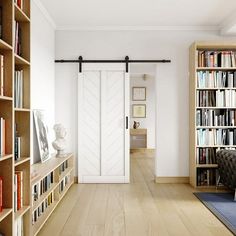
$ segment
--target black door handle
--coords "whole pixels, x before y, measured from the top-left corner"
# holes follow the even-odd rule
[[[126,116],[126,129],[128,129],[128,116]]]

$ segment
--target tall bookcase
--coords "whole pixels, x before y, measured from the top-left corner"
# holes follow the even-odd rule
[[[23,223],[21,227],[23,227],[24,235],[30,235],[30,209],[31,201],[30,182],[30,122],[31,118],[30,105],[30,0],[19,1],[11,0],[0,0],[0,4],[1,12],[0,16],[1,26],[0,53],[4,57],[3,69],[1,73],[3,84],[3,90],[0,96],[0,117],[5,120],[4,134],[1,138],[5,144],[2,144],[5,150],[0,157],[0,176],[3,182],[2,184],[3,188],[2,194],[3,206],[3,210],[0,214],[0,232],[6,235],[17,235],[17,223],[21,217]],[[23,176],[21,186],[22,197],[21,201],[23,206],[20,209],[15,211],[14,202],[14,197],[15,185],[14,181],[16,172],[21,172]],[[16,95],[15,75],[18,70],[22,71],[23,81],[21,91],[22,103],[20,107],[15,104]],[[20,138],[19,158],[15,161],[15,127],[17,127],[17,134]],[[18,37],[16,37],[16,21],[19,29]],[[18,51],[15,50],[18,46]]]
[[[226,42],[194,42],[190,48],[189,81],[189,108],[190,112],[189,118],[190,140],[189,144],[190,170],[190,182],[193,187],[202,188],[208,188],[216,186],[218,175],[216,160],[216,152],[220,149],[236,149],[236,59],[236,43]]]

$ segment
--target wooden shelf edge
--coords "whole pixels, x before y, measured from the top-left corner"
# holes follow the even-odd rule
[[[14,156],[11,154],[7,155],[9,154],[2,156],[0,156],[0,162],[11,158]]]
[[[235,129],[236,127],[236,126],[196,126],[196,129]]]
[[[33,202],[32,211],[36,210],[41,203],[46,199],[48,195],[54,191],[57,187],[59,183],[53,183],[49,190],[41,195],[38,200]]]
[[[15,213],[15,218],[14,216],[15,220],[24,215],[30,208],[30,206],[23,206],[21,209],[16,212]]]
[[[8,215],[12,213],[12,208],[7,208],[3,209],[3,210],[0,214],[0,222],[4,220]]]
[[[21,157],[20,159],[16,160],[14,166],[15,164],[15,167],[24,163],[28,161],[30,161],[30,157]]]
[[[17,112],[30,112],[31,110],[27,108],[14,108],[14,111]]]
[[[236,70],[236,67],[196,67],[196,70]]]
[[[236,109],[236,107],[200,107],[196,106],[196,109]]]
[[[29,18],[21,8],[15,3],[14,5],[15,9],[15,19],[20,22],[30,22],[30,19]]]
[[[236,148],[236,145],[196,145],[196,148],[219,148],[217,147],[221,148],[219,147],[226,148]]]
[[[0,48],[6,50],[12,50],[12,46],[8,44],[8,43],[1,39],[0,40]]]
[[[14,99],[12,97],[4,96],[0,96],[0,100],[12,101]]]
[[[20,65],[30,65],[30,62],[22,57],[16,54],[14,54],[15,58],[15,64]]]
[[[196,168],[218,168],[218,164],[198,164],[197,163]]]
[[[221,87],[217,88],[196,88],[196,90],[236,90],[236,88],[234,87]]]

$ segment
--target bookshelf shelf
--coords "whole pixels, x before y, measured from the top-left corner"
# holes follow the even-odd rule
[[[34,176],[31,180],[32,193],[36,193],[36,195],[32,195],[32,197],[37,196],[40,190],[39,189],[42,185],[42,181],[46,181],[49,175],[51,180],[51,173],[53,173],[53,182],[48,190],[45,192],[35,201],[32,200],[31,215],[32,213],[32,223],[33,221],[32,229],[33,235],[37,235],[40,230],[48,218],[52,213],[60,201],[65,195],[73,184],[74,182],[74,158],[72,154],[67,154],[63,157],[56,157],[54,156],[45,163],[38,163],[33,165],[31,170]],[[59,189],[66,177],[68,181],[65,185],[62,192],[60,193]],[[45,201],[47,202],[51,195],[52,197],[52,203],[45,208]],[[44,211],[40,215],[35,218],[35,213],[37,215],[38,209],[42,209],[41,206],[43,206]],[[61,172],[63,168],[65,171]],[[36,188],[38,191],[35,191]]]
[[[218,165],[216,164],[197,164],[196,167],[199,168],[218,168]]]
[[[16,21],[23,22],[30,22],[30,20],[28,16],[16,5],[18,4],[14,4],[15,12],[15,17]]]
[[[0,162],[3,161],[7,160],[12,158],[12,154],[10,154],[8,155],[0,156]]]
[[[19,219],[18,218],[23,216],[26,212],[30,210],[30,206],[23,206],[21,209],[16,212],[15,213],[15,220]]]
[[[234,70],[232,71],[236,70],[236,67],[197,67],[196,69],[197,71],[202,70],[208,70],[212,71],[216,70],[223,71],[230,71]]]
[[[14,108],[15,112],[30,112],[32,110],[25,108]]]
[[[5,50],[12,50],[12,46],[5,42],[4,40],[0,39],[0,49]]]
[[[216,184],[217,174],[216,152],[220,149],[236,149],[236,142],[235,138],[236,126],[236,109],[235,105],[236,75],[236,62],[235,58],[236,52],[236,44],[231,42],[196,42],[191,45],[189,56],[190,61],[189,66],[189,96],[190,100],[189,105],[189,127],[190,133],[189,152],[190,184],[196,188],[215,188]],[[219,143],[224,145],[214,145]],[[210,74],[215,77],[209,77]],[[197,163],[206,163],[204,164],[195,164]],[[214,78],[214,80],[209,79]]]
[[[11,208],[7,209],[8,208],[4,209],[3,210],[0,214],[0,222],[4,220],[8,215],[12,213],[12,209]]]
[[[30,157],[21,157],[20,159],[16,160],[14,166],[15,164],[15,167],[24,163],[28,161],[30,161]]]
[[[11,101],[14,99],[12,97],[4,96],[0,96],[0,100],[1,100],[5,101],[3,100]]]
[[[22,57],[16,54],[15,55],[15,64],[18,65],[30,65],[30,62]]]

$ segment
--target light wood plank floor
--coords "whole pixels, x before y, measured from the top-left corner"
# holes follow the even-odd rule
[[[154,163],[153,158],[140,157],[138,158],[133,156],[131,159],[131,184],[89,184],[73,185],[71,189],[59,205],[47,222],[39,234],[39,236],[58,236],[75,236],[79,235],[84,236],[124,236],[188,236],[192,235],[197,236],[225,236],[232,235],[222,223],[213,215],[196,199],[192,193],[195,190],[186,184],[154,184]]]

